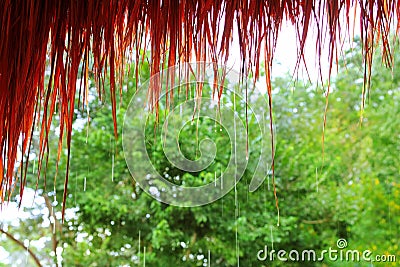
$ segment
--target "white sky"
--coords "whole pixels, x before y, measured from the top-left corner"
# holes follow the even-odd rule
[[[283,22],[281,30],[278,37],[272,71],[272,78],[286,75],[287,74],[295,74],[294,71],[298,56],[297,54],[298,48],[298,39],[296,36],[296,31],[294,26],[288,22]],[[307,63],[307,69],[312,83],[316,82],[319,78],[319,68],[315,51],[316,40],[315,28],[313,24],[309,28],[304,52],[304,56]],[[344,28],[341,32],[341,36],[343,44],[343,51],[344,51],[350,48],[350,39],[354,36],[360,36],[360,25],[358,19],[354,20],[351,15],[349,20],[350,24],[350,33]],[[229,58],[228,65],[239,71],[240,69],[240,53],[238,41],[235,32]],[[326,45],[322,47],[321,56],[321,67],[322,77],[324,81],[327,80],[329,71],[328,54],[328,48]],[[308,80],[308,76],[303,63],[301,63],[298,73],[298,79]],[[265,92],[265,79],[261,79],[258,83],[258,89]],[[333,65],[332,70],[332,79],[336,74],[336,65]],[[354,14],[354,8],[352,8],[349,14]],[[342,14],[342,21],[344,21],[346,14]],[[357,10],[357,19],[359,16],[359,11]],[[340,48],[337,52],[340,53]],[[342,56],[339,53],[339,58]],[[324,41],[327,42],[329,38]]]

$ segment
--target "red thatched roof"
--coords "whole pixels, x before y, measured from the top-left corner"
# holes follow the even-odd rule
[[[27,152],[34,125],[40,125],[40,166],[46,150],[49,130],[55,108],[59,109],[61,136],[65,134],[68,151],[70,146],[75,94],[77,90],[76,81],[82,75],[84,80],[88,78],[88,60],[93,58],[93,72],[99,81],[109,70],[112,107],[114,122],[116,109],[115,100],[117,75],[123,66],[126,52],[133,50],[139,63],[139,48],[148,45],[151,51],[151,73],[157,73],[164,61],[170,66],[195,59],[201,61],[212,61],[222,63],[227,60],[235,26],[240,44],[240,56],[244,72],[252,71],[256,80],[259,75],[260,60],[265,60],[268,91],[271,95],[270,70],[276,42],[281,25],[286,20],[296,26],[299,41],[298,58],[302,61],[304,45],[311,28],[316,31],[317,42],[314,48],[318,58],[325,36],[329,53],[328,61],[331,69],[337,58],[336,49],[341,33],[352,24],[349,17],[357,8],[359,17],[355,18],[360,21],[366,68],[364,79],[368,80],[374,41],[381,40],[384,57],[390,64],[390,54],[388,36],[391,29],[398,29],[397,21],[400,15],[400,2],[389,0],[349,0],[315,1],[293,0],[267,1],[239,0],[154,0],[94,0],[66,1],[0,0],[0,192],[10,191],[15,170],[19,138],[23,140],[22,150]],[[45,84],[45,69],[50,64],[50,82]],[[160,94],[159,87],[153,86],[150,93],[154,98]],[[22,163],[21,190],[22,195],[26,168]],[[87,90],[85,82],[81,90]],[[41,106],[45,112],[38,112]]]

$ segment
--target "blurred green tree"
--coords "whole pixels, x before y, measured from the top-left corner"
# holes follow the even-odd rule
[[[62,248],[63,266],[135,266],[146,263],[151,266],[224,266],[246,266],[357,266],[370,266],[365,262],[342,262],[326,260],[322,262],[300,262],[260,261],[256,254],[267,245],[269,249],[301,250],[337,248],[335,243],[340,237],[348,241],[347,249],[370,250],[375,254],[396,254],[399,262],[400,196],[399,165],[400,137],[399,133],[400,117],[400,72],[385,70],[376,62],[367,103],[360,127],[362,80],[354,80],[362,69],[361,53],[357,49],[347,52],[330,94],[325,135],[325,151],[323,156],[321,139],[325,97],[323,89],[301,81],[294,81],[288,77],[279,77],[274,79],[274,120],[276,124],[276,182],[281,211],[281,225],[277,228],[275,203],[268,179],[256,192],[250,193],[248,187],[256,162],[260,137],[253,114],[249,118],[250,158],[248,168],[237,186],[237,196],[233,190],[220,200],[202,207],[180,208],[158,202],[141,190],[132,179],[125,163],[121,138],[114,140],[111,108],[95,100],[90,101],[90,123],[87,125],[87,113],[77,110],[72,145],[71,168],[67,206],[76,209],[54,235],[49,227],[44,230],[38,223],[43,217],[33,216],[18,227],[10,227],[10,232],[18,232],[30,239],[37,239],[41,236],[54,236],[46,242]],[[184,155],[194,160],[198,155],[195,136],[212,138],[217,144],[218,151],[215,161],[205,171],[186,173],[176,168],[165,159],[160,138],[147,140],[148,150],[158,171],[171,181],[196,185],[213,182],[215,173],[220,173],[232,152],[226,131],[214,132],[215,122],[201,120],[201,127],[187,125],[181,133],[179,141]],[[53,200],[52,187],[56,188],[56,198],[60,203],[63,183],[53,184],[52,178],[57,174],[53,164],[57,143],[52,143],[47,171],[47,191],[39,182],[40,193],[52,207],[47,207],[50,215],[52,208],[59,219],[60,204]],[[121,127],[128,102],[134,91],[135,79],[129,75],[123,99],[119,102],[118,122]],[[142,82],[150,77],[146,63],[140,73]],[[65,159],[64,154],[59,164],[59,178],[64,171]],[[248,98],[265,105],[265,98],[261,95]],[[49,254],[50,250],[40,253],[36,250],[42,260]],[[244,106],[237,106],[238,112],[244,116]],[[151,120],[146,131],[154,133]],[[27,225],[36,230],[27,233]],[[35,188],[35,181],[27,186]],[[30,175],[29,181],[34,181],[34,175]],[[55,247],[51,255],[55,258]],[[400,66],[396,60],[395,68]],[[230,96],[224,95],[228,102]]]

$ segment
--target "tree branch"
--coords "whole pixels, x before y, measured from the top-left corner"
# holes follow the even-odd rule
[[[29,247],[26,247],[21,241],[17,239],[11,234],[7,232],[0,228],[0,232],[4,234],[11,240],[17,244],[21,247],[25,249],[24,250],[28,251],[28,252],[35,262],[38,267],[42,267],[42,266],[39,259],[38,258]]]

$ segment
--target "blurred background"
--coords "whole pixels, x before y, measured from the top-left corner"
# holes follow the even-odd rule
[[[160,203],[142,191],[132,178],[125,163],[122,138],[114,139],[111,110],[106,80],[103,101],[99,101],[94,80],[90,81],[89,110],[76,110],[71,152],[71,164],[65,222],[61,224],[61,206],[67,153],[62,153],[57,167],[56,163],[58,142],[57,117],[53,120],[54,126],[49,139],[48,163],[38,182],[34,148],[25,192],[21,202],[17,187],[9,203],[3,203],[0,215],[0,266],[284,266],[398,266],[400,237],[400,107],[400,63],[398,46],[394,50],[394,71],[384,68],[378,54],[375,58],[365,109],[361,109],[361,94],[363,86],[363,64],[360,43],[355,39],[351,49],[347,50],[331,83],[323,154],[322,149],[322,134],[327,84],[313,83],[301,77],[292,77],[291,72],[280,71],[273,76],[273,110],[276,135],[275,179],[280,209],[280,227],[277,226],[277,214],[270,176],[255,192],[249,192],[248,188],[257,160],[260,135],[250,114],[249,121],[249,165],[237,188],[216,202],[196,208],[182,208]],[[183,154],[190,159],[196,159],[199,154],[194,134],[216,140],[218,151],[213,164],[203,171],[191,173],[183,172],[170,164],[163,153],[161,139],[148,138],[148,151],[155,167],[167,179],[178,184],[202,185],[213,181],[215,173],[220,173],[231,154],[231,148],[226,131],[208,131],[215,126],[212,122],[203,121],[200,127],[189,125],[180,133],[179,140]],[[330,247],[337,249],[337,240],[341,238],[347,241],[346,249],[371,250],[374,255],[396,255],[397,263],[340,262],[327,259],[321,262],[260,261],[256,254],[267,246],[272,249],[321,251]],[[118,100],[117,112],[120,138],[125,111],[136,86],[150,77],[147,63],[142,64],[138,82],[132,74],[126,75],[123,98]],[[265,95],[255,93],[249,97],[251,103],[263,102],[267,113],[268,109]],[[244,106],[237,106],[237,112],[244,116]],[[147,129],[152,132],[154,127],[150,121]]]

